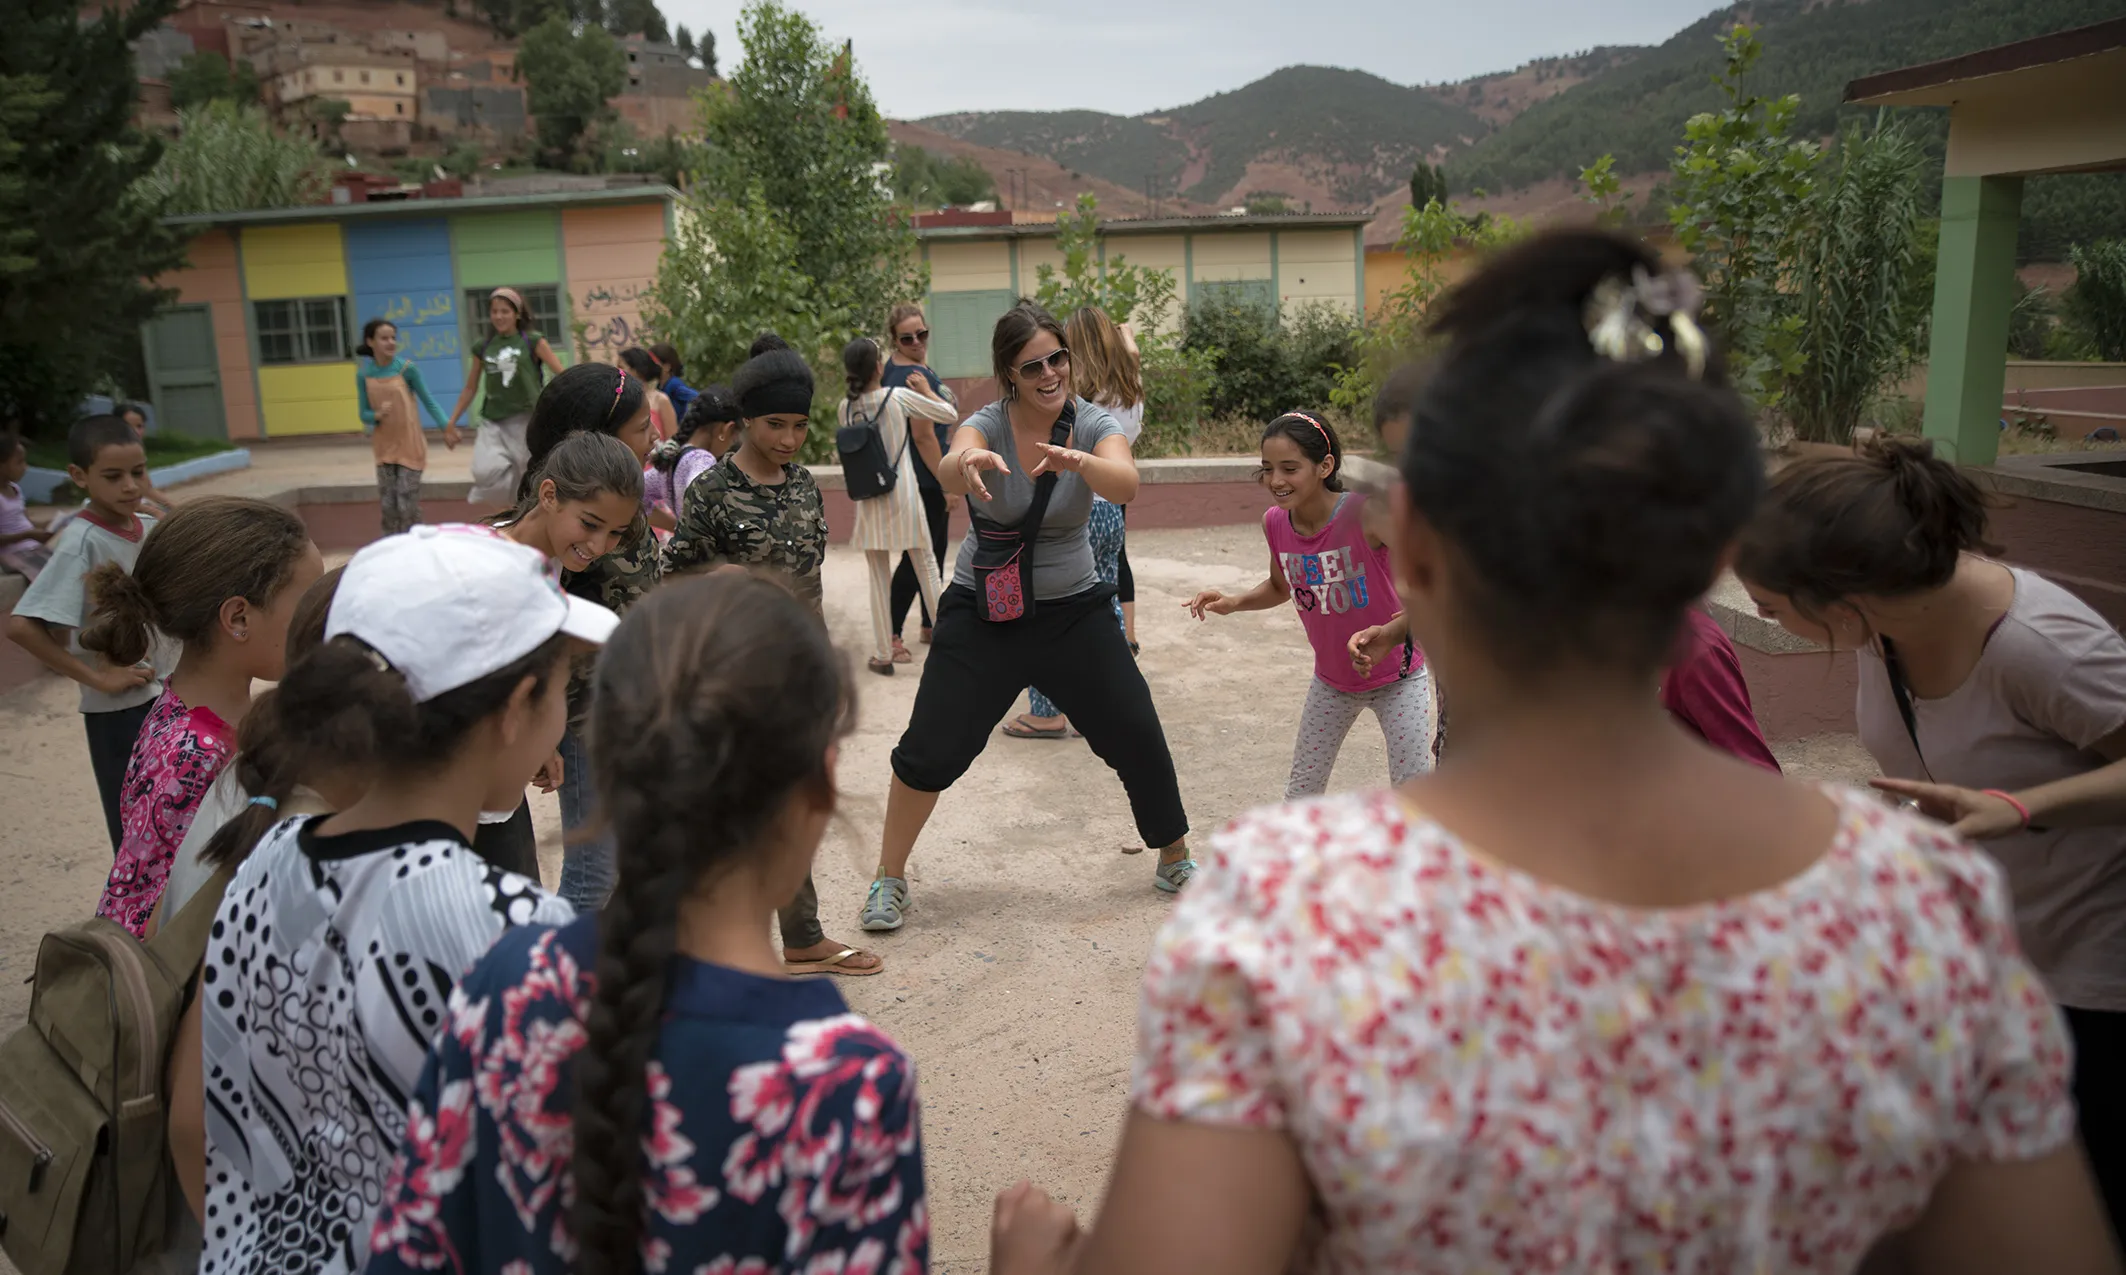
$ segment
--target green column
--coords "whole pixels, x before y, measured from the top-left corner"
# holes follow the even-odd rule
[[[2021,177],[1945,177],[1923,431],[1945,454],[1962,464],[1987,465],[1995,460],[2004,389],[2009,316],[2013,301],[2014,261],[2023,181]]]

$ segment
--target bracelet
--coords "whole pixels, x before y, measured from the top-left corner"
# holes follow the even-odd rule
[[[2010,793],[1999,789],[1980,790],[1985,795],[1997,798],[2007,803],[2018,813],[2022,826],[2027,829],[2031,823],[2031,812],[2025,803]]]

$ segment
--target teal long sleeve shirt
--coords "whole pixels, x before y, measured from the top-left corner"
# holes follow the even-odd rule
[[[401,375],[421,406],[435,423],[434,428],[441,428],[448,418],[427,388],[420,369],[401,354],[388,365],[378,365],[371,359],[362,361],[357,367],[357,388],[359,415],[366,429],[373,429],[377,421],[366,390],[367,380],[374,376]]]

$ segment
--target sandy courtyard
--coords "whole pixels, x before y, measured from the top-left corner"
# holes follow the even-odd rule
[[[1026,1175],[1091,1215],[1125,1110],[1136,994],[1144,954],[1170,903],[1151,888],[1153,857],[1119,853],[1136,840],[1120,784],[1082,743],[998,739],[941,803],[910,868],[916,907],[905,930],[870,944],[888,963],[883,976],[837,982],[849,1001],[909,1048],[920,1067],[936,1272],[961,1275],[985,1269],[988,1213],[995,1190]],[[1280,797],[1312,657],[1291,609],[1194,622],[1179,605],[1195,589],[1251,587],[1267,567],[1258,527],[1132,533],[1143,664],[1162,714],[1196,836],[1203,838],[1234,813]],[[11,1031],[27,1009],[27,979],[41,933],[91,911],[110,861],[71,684],[50,676],[0,697],[0,852],[0,1023]],[[890,750],[909,715],[924,647],[891,679],[857,672],[863,698],[858,730],[843,753],[844,817],[820,851],[816,875],[829,936],[852,942],[881,822]],[[827,614],[836,639],[859,660],[870,640],[862,557],[837,545],[826,563]],[[1825,739],[1777,750],[1794,773],[1849,777],[1872,769],[1850,739]],[[1343,749],[1332,790],[1385,782],[1385,751],[1370,717],[1363,718]],[[558,810],[552,798],[535,798],[547,882],[558,879]]]

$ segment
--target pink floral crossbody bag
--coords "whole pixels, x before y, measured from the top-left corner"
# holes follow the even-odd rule
[[[1060,474],[1052,469],[1038,479],[1027,512],[1016,526],[1007,527],[969,509],[975,536],[973,570],[979,613],[985,621],[1003,623],[1019,620],[1033,614],[1036,606],[1032,588],[1033,553],[1038,533]],[[1050,446],[1065,447],[1074,426],[1075,403],[1067,404],[1052,429]]]

